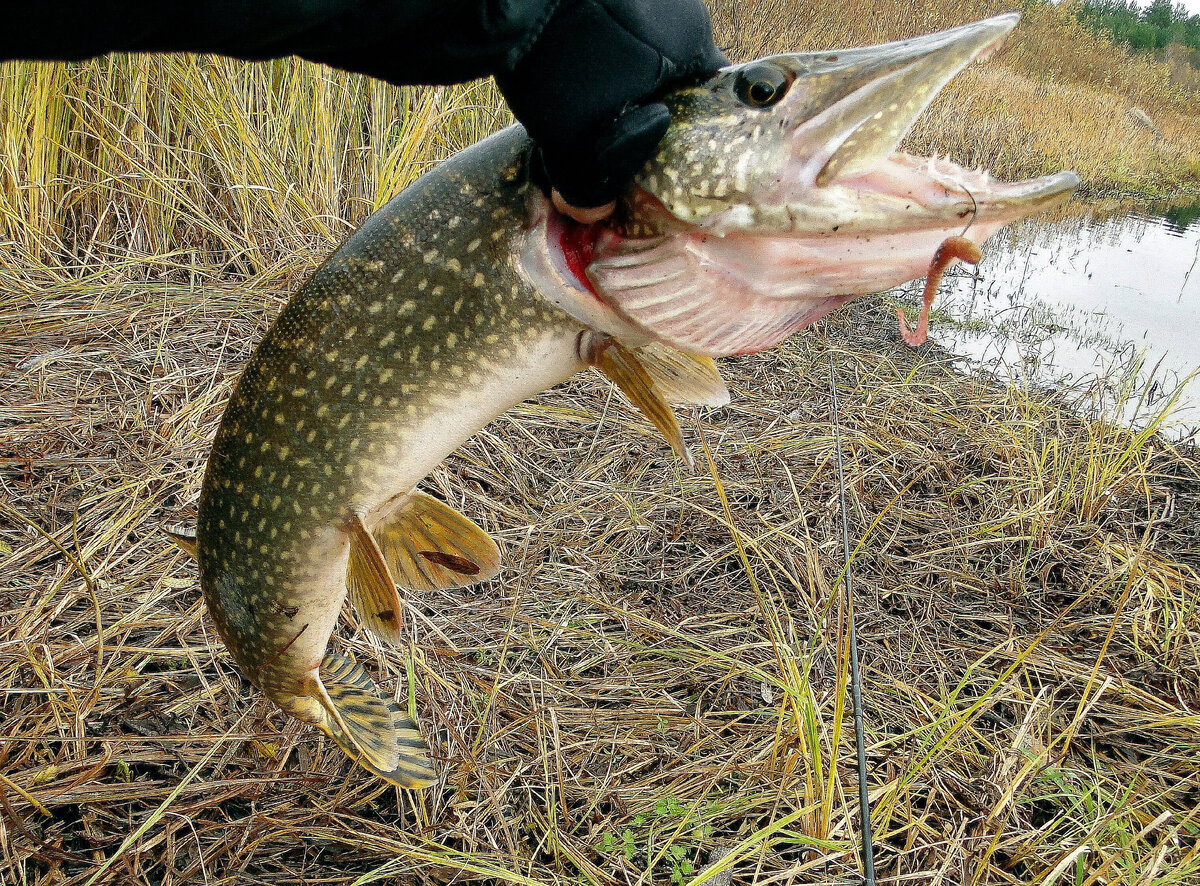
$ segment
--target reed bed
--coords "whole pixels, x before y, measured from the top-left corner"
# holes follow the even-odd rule
[[[1071,393],[1013,389],[962,376],[938,348],[907,349],[879,304],[866,301],[766,355],[721,361],[734,402],[685,417],[701,470],[687,475],[652,430],[601,378],[586,374],[509,412],[456,453],[427,483],[503,541],[507,568],[495,582],[414,599],[421,614],[402,649],[380,648],[347,614],[335,639],[417,712],[444,775],[430,791],[403,793],[366,776],[318,734],[285,718],[238,676],[204,612],[193,566],[157,529],[194,507],[204,460],[231,383],[290,289],[364,216],[431,164],[505,122],[492,86],[400,91],[288,61],[255,66],[198,58],[118,58],[78,65],[16,65],[0,70],[0,843],[0,884],[324,884],[498,882],[545,884],[857,883],[857,815],[847,694],[839,500],[827,373],[832,361],[839,386],[878,859],[883,883],[1193,884],[1200,881],[1200,588],[1197,570],[1199,459],[1155,434],[1079,417]],[[1076,144],[1053,128],[1059,115],[983,111],[997,94],[1029,109],[1060,97],[1019,58],[1021,35],[1008,56],[970,76],[913,137],[922,151],[938,131],[1005,169],[1064,164]],[[790,6],[766,3],[717,6],[733,53],[880,40],[945,27],[995,8]],[[1032,146],[1026,154],[986,142],[975,121],[986,128]],[[1187,117],[1186,97],[1167,96],[1149,114]],[[1074,99],[1125,95],[1071,82]],[[1153,151],[1175,151],[1187,132],[1179,130]],[[1131,135],[1122,164],[1146,147]]]
[[[0,78],[0,237],[6,251],[1,272],[38,279],[110,281],[141,277],[180,282],[219,280],[293,281],[298,268],[311,267],[373,211],[428,168],[511,121],[491,81],[440,89],[400,89],[291,59],[254,65],[228,59],[187,56],[117,56],[74,65],[39,63],[6,65]]]

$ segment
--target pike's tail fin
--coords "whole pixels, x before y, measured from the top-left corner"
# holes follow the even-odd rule
[[[320,669],[323,696],[320,700],[328,715],[325,724],[317,725],[358,763],[376,775],[404,788],[423,788],[435,782],[436,774],[429,759],[428,748],[414,722],[397,704],[380,696],[373,682],[360,665],[346,656],[330,652],[325,656]]]

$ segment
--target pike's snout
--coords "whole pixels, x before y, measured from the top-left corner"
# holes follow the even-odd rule
[[[789,187],[823,186],[838,178],[866,172],[891,155],[917,119],[945,85],[967,65],[993,53],[1017,24],[1020,15],[1011,13],[922,37],[863,48],[775,56],[729,69],[722,73],[733,79],[735,92],[766,95],[772,83],[782,83],[772,116],[781,130],[790,133]]]

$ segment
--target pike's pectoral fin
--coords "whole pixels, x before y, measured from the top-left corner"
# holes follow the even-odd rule
[[[395,644],[400,642],[401,617],[403,604],[386,562],[374,538],[357,515],[348,519],[346,527],[351,539],[347,578],[347,585],[352,604],[363,625],[373,634],[383,641]]]
[[[684,461],[689,470],[694,470],[694,460],[683,439],[681,428],[672,409],[647,369],[638,353],[625,347],[612,338],[605,337],[590,346],[585,356],[593,366],[609,378],[650,421],[663,436],[677,456]]]
[[[730,394],[712,358],[680,351],[660,343],[651,343],[634,349],[637,358],[665,400],[670,404],[718,407],[726,405],[730,402]]]
[[[328,716],[318,727],[337,742],[342,749],[358,763],[376,775],[405,788],[423,788],[435,782],[436,774],[429,759],[428,748],[414,722],[396,703],[380,696],[373,682],[360,665],[344,655],[328,651],[320,667],[319,699]]]
[[[164,524],[161,528],[171,541],[193,559],[197,558],[198,551],[196,531],[194,527],[184,524]]]
[[[399,508],[387,519],[374,528],[374,536],[392,575],[401,586],[415,590],[447,589],[461,587],[492,578],[500,571],[501,555],[498,546],[478,525],[446,504],[424,493],[414,490],[404,498]]]

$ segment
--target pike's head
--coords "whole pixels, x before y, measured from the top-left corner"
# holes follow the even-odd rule
[[[568,266],[586,269],[576,276],[612,313],[648,337],[687,351],[715,355],[761,351],[849,299],[922,277],[941,241],[962,234],[979,243],[1003,225],[1064,198],[1079,182],[1072,172],[1009,184],[944,160],[917,158],[896,152],[897,145],[944,85],[969,63],[994,52],[1019,19],[1012,13],[924,37],[867,48],[775,56],[723,69],[707,82],[666,96],[673,121],[655,156],[639,174],[609,228],[596,232],[585,261],[571,250],[579,234],[557,221]]]

